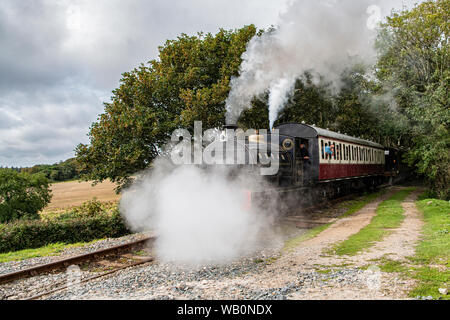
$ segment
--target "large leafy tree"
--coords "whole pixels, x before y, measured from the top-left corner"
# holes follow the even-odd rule
[[[169,40],[159,50],[159,58],[151,61],[129,72],[123,74],[119,88],[114,90],[111,103],[105,103],[105,111],[92,126],[89,133],[90,145],[79,144],[76,151],[78,160],[81,164],[85,178],[100,181],[108,178],[122,185],[127,183],[131,175],[147,167],[161,152],[174,129],[181,127],[192,128],[194,121],[202,121],[204,129],[224,125],[225,113],[225,101],[229,91],[230,77],[237,76],[243,53],[249,40],[256,34],[256,28],[251,25],[235,31],[220,30],[216,35],[200,33],[196,36],[181,35],[175,40]]]
[[[10,169],[0,169],[0,222],[2,223],[23,218],[34,219],[39,217],[38,212],[44,208],[51,200],[51,193],[48,181],[43,174],[39,174],[31,175],[27,173],[18,173],[17,171]]]
[[[406,116],[410,124],[411,149],[407,154],[407,159],[411,165],[415,165],[420,173],[424,175],[429,180],[432,187],[444,198],[449,196],[450,152],[450,134],[449,130],[450,120],[449,89],[450,80],[449,41],[449,30],[450,2],[446,0],[437,0],[421,3],[411,10],[393,13],[382,26],[378,43],[378,47],[381,53],[377,67],[377,76],[385,91],[391,91],[398,107],[398,112]]]
[[[314,82],[311,74],[305,72],[304,76],[296,80],[294,91],[286,105],[281,111],[275,124],[286,122],[305,122],[309,124],[314,124],[320,127],[329,127],[336,115],[336,111],[332,102],[329,84],[324,82],[320,79]]]

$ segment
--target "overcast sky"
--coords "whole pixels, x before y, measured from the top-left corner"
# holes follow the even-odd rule
[[[216,32],[219,28],[232,29],[253,23],[259,28],[266,28],[276,24],[279,13],[287,9],[289,0],[0,0],[0,166],[29,166],[42,163],[52,163],[72,157],[77,143],[88,143],[87,133],[91,124],[103,110],[103,102],[108,101],[112,90],[117,87],[122,73],[156,57],[158,46],[182,33],[193,34],[199,31]],[[403,3],[409,6],[416,1],[410,0],[386,1],[389,5],[383,7],[383,14],[388,14],[390,7],[400,8]]]

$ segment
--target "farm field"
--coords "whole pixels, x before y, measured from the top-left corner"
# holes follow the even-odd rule
[[[63,210],[74,206],[78,206],[85,202],[95,198],[101,202],[116,201],[120,199],[120,195],[116,194],[114,189],[116,185],[109,181],[105,181],[94,186],[91,186],[92,182],[67,181],[69,182],[64,182],[52,184],[51,188],[53,196],[51,202],[43,211],[45,212]]]

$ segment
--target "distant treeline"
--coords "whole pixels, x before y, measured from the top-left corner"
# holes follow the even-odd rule
[[[58,182],[76,179],[78,179],[80,174],[80,168],[75,158],[73,158],[53,164],[43,164],[35,165],[32,167],[11,167],[12,170],[19,172],[23,172],[27,173],[32,174],[42,173],[46,178],[52,182]]]

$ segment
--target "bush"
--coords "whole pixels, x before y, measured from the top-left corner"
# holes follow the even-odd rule
[[[41,220],[47,221],[52,220],[68,220],[78,218],[85,218],[103,214],[112,214],[118,210],[117,203],[113,201],[107,202],[101,202],[95,199],[87,201],[82,204],[82,205],[70,208],[63,211],[50,212],[46,212],[41,214]]]
[[[105,207],[102,203],[95,198],[94,199],[83,203],[81,206],[78,207],[73,211],[81,215],[94,216],[98,214],[100,214],[104,212],[106,208]]]
[[[39,174],[32,175],[27,173],[19,173],[11,169],[0,169],[0,223],[7,222],[23,218],[30,219],[34,219],[39,218],[38,212],[44,208],[51,201],[51,192],[49,188],[49,182],[43,175]]]
[[[101,238],[118,237],[129,234],[129,231],[123,222],[118,210],[115,210],[109,214],[104,213],[93,216],[84,216],[76,218],[64,220],[53,220],[41,221],[37,220],[21,221],[0,225],[0,253],[14,251],[31,248],[36,248],[59,242],[68,243],[86,242]]]

